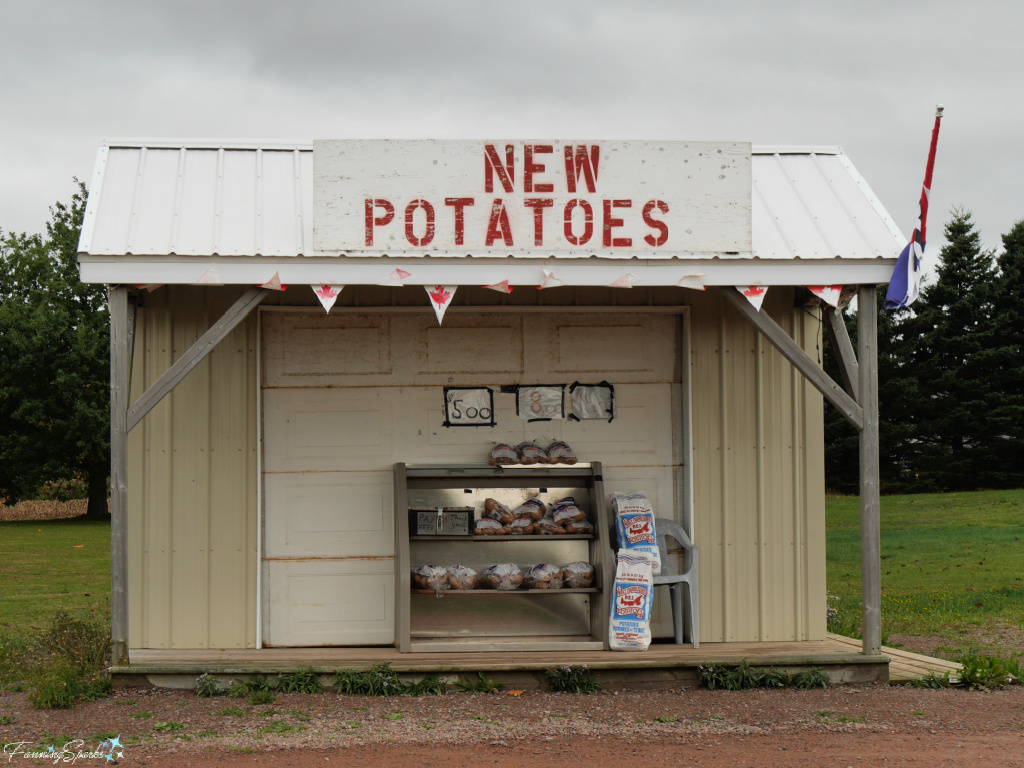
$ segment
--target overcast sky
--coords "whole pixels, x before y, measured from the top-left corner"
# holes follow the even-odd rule
[[[914,226],[935,104],[946,105],[934,178],[926,268],[933,268],[943,224],[954,205],[971,209],[986,244],[992,247],[1024,212],[1024,81],[1024,6],[1007,0],[808,2],[663,2],[403,1],[243,2],[46,2],[42,0],[0,0],[0,227],[5,231],[43,231],[51,203],[71,197],[73,175],[88,183],[100,140],[118,138],[318,139],[323,138],[465,138],[737,140],[763,144],[841,145],[907,235]]]

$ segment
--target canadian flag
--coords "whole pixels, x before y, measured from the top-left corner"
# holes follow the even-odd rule
[[[438,285],[436,286],[424,286],[436,315],[440,326],[443,321],[443,317],[454,296],[457,286],[446,286]]]
[[[345,286],[335,284],[331,285],[325,284],[318,286],[311,286],[325,310],[328,313],[335,303],[337,298]]]
[[[807,286],[809,291],[823,300],[832,307],[838,307],[843,285],[830,285],[828,286]]]
[[[507,279],[494,284],[483,286],[485,288],[504,293],[509,294],[512,292],[513,288],[509,285],[509,281]]]
[[[755,309],[759,312],[767,291],[767,287],[760,285],[751,285],[749,286],[736,286],[736,289],[744,295]]]

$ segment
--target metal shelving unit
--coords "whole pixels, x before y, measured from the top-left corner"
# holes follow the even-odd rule
[[[591,464],[493,467],[485,464],[449,465],[395,464],[396,599],[395,642],[399,652],[466,652],[584,650],[607,650],[608,597],[614,575],[601,464]],[[573,495],[594,527],[594,534],[478,536],[474,535],[410,535],[408,510],[412,506],[474,507],[479,518],[488,495],[514,507],[528,498],[539,498],[548,503]],[[515,562],[524,572],[529,566],[548,562],[561,565],[583,559],[595,566],[594,587],[584,589],[452,590],[437,592],[411,589],[411,570],[421,564],[466,565],[477,570],[503,562]]]

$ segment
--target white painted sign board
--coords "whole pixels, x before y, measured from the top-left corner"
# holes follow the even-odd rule
[[[515,141],[450,141],[332,140],[313,142],[313,234],[315,251],[350,255],[589,255],[651,258],[751,251],[751,144],[738,142]]]

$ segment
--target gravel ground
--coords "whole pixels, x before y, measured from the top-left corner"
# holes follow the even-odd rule
[[[833,764],[822,757],[849,753],[852,762],[930,764],[1024,765],[1024,686],[983,693],[873,685],[810,691],[788,690],[731,692],[690,689],[650,692],[623,691],[589,696],[547,693],[457,694],[423,698],[280,694],[274,705],[250,706],[244,699],[195,699],[189,692],[147,689],[117,691],[110,699],[80,704],[70,711],[36,711],[21,692],[0,694],[0,742],[29,742],[45,749],[59,737],[83,739],[89,749],[106,737],[119,735],[125,751],[121,764],[176,765],[249,765],[270,758],[274,765],[378,764],[386,757],[396,765],[490,765],[492,755],[503,765],[559,765],[556,755],[574,765],[614,766],[643,754],[659,759],[678,755],[678,745],[687,745],[695,756],[686,764],[789,765]]]

